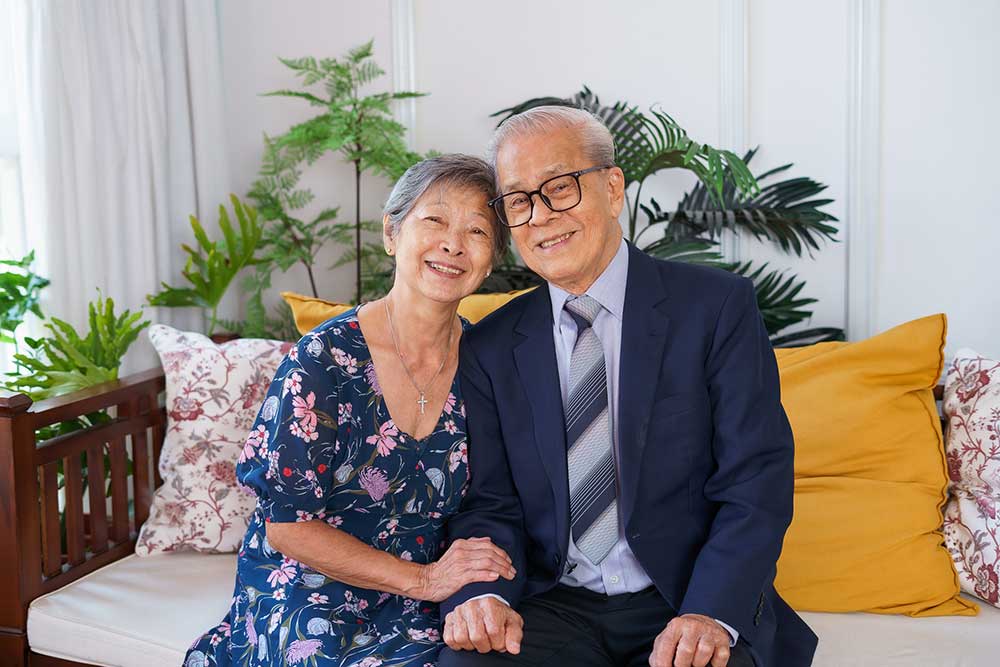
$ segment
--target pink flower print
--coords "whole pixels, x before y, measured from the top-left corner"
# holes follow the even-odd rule
[[[322,645],[322,641],[318,639],[298,639],[291,642],[285,652],[285,659],[289,664],[294,665],[299,663],[313,656],[318,652]]]
[[[263,425],[259,425],[257,428],[250,432],[243,446],[239,459],[239,463],[243,463],[255,455],[255,449],[268,439],[269,435],[267,430]]]
[[[462,464],[467,464],[468,461],[467,456],[467,442],[463,442],[459,444],[458,448],[452,451],[449,456],[449,471],[454,472]]]
[[[167,519],[170,526],[175,527],[180,527],[184,525],[184,520],[186,512],[185,506],[183,504],[175,502],[168,502],[163,505],[163,512]]]
[[[456,404],[456,396],[450,392],[447,398],[443,409],[445,413],[451,415]]]
[[[383,664],[383,660],[375,656],[368,656],[358,663],[356,667],[381,667]]]
[[[403,560],[408,561],[412,561],[412,556],[411,552],[407,550],[402,552],[399,557]]]
[[[228,486],[235,486],[237,482],[235,470],[235,466],[231,461],[225,460],[222,460],[211,463],[209,467],[209,472],[215,480],[223,483]]]
[[[408,634],[409,638],[414,641],[418,641],[426,638],[427,636],[425,631],[414,628],[408,628]]]
[[[343,518],[338,515],[330,517],[326,520],[328,524],[334,527],[340,527],[343,523]]]
[[[327,604],[329,600],[328,596],[319,594],[314,592],[309,596],[308,601],[313,604]]]
[[[440,633],[438,629],[434,628],[428,628],[426,631],[426,635],[427,639],[433,642],[436,642],[440,640]]]
[[[979,509],[984,515],[994,520],[997,518],[997,509],[995,503],[992,498],[984,495],[976,496],[976,502]]]
[[[298,350],[297,346],[292,346],[289,350],[287,354],[289,359],[294,362],[294,361],[298,361]]]
[[[173,406],[169,413],[170,418],[177,421],[197,420],[203,413],[202,404],[194,399],[187,397],[177,397],[174,402]]]
[[[367,437],[366,442],[369,444],[376,444],[379,456],[387,456],[395,447],[398,443],[393,438],[398,436],[399,432],[392,419],[390,419],[382,424],[380,428],[379,434]]]
[[[444,426],[445,430],[450,434],[454,435],[458,430],[454,420],[450,419],[445,421]]]
[[[352,403],[340,403],[338,406],[338,425],[343,424],[350,421],[352,417]]]
[[[369,362],[364,369],[364,376],[366,381],[376,395],[381,396],[382,392],[380,385],[373,363]]]
[[[314,410],[315,404],[315,393],[310,391],[304,400],[300,395],[293,398],[293,413],[295,418],[298,419],[304,431],[312,431],[316,429],[317,421],[317,417]]]
[[[290,391],[293,396],[297,396],[301,391],[301,384],[302,376],[297,372],[293,372],[284,379],[282,390],[282,395],[283,399]]]
[[[275,600],[281,601],[286,599],[286,593],[284,588],[280,588],[274,591],[273,596]]]
[[[273,570],[268,576],[267,580],[270,585],[274,588],[288,584],[295,577],[295,562],[285,557],[281,564]]]
[[[254,624],[254,617],[252,611],[247,611],[245,619],[245,629],[250,644],[255,646],[257,643],[257,633]]]
[[[373,500],[377,502],[383,498],[389,489],[389,484],[385,473],[380,469],[370,466],[366,466],[358,472],[359,485],[365,489]]]
[[[335,362],[342,367],[346,373],[352,375],[357,372],[357,359],[336,347],[330,349]]]
[[[1000,581],[998,581],[998,570],[985,563],[975,574],[975,594],[979,597],[995,605],[1000,599]]]
[[[313,514],[302,510],[296,510],[296,522],[305,522],[312,521],[314,518]]]

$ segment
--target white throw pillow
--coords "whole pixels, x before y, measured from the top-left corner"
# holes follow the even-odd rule
[[[1000,607],[1000,548],[997,543],[1000,538],[1000,381],[1000,361],[984,358],[971,349],[960,349],[948,370],[945,387],[944,412],[948,420],[946,451],[951,493],[945,511],[944,525],[945,543],[953,557],[963,590],[995,606]]]
[[[256,339],[240,339],[219,345],[199,333],[183,332],[164,325],[153,325],[149,331],[149,338],[160,356],[166,379],[167,430],[158,465],[164,483],[154,494],[149,519],[142,525],[135,552],[140,556],[180,550],[193,550],[212,553],[233,552],[238,548],[256,504],[256,496],[236,481],[235,464],[277,367],[293,343]]]

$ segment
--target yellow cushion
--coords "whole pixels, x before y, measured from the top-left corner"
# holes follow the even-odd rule
[[[824,343],[802,348],[775,350],[781,377],[782,399],[795,436],[795,509],[777,568],[776,588],[794,609],[839,612],[861,611],[921,616],[978,614],[978,606],[959,598],[959,582],[941,532],[947,480],[942,431],[932,392],[942,369],[946,327],[946,316],[938,314],[909,322],[877,336],[855,343]]]
[[[342,304],[289,292],[282,292],[281,295],[292,309],[297,329],[303,335],[321,323],[350,309],[354,305]],[[533,288],[505,293],[474,294],[462,299],[457,312],[474,324],[494,310]]]

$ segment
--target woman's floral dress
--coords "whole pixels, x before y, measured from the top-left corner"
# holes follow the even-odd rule
[[[230,665],[433,666],[441,646],[437,604],[342,584],[274,550],[266,541],[265,523],[322,520],[376,548],[418,563],[434,562],[442,552],[444,521],[458,509],[468,479],[465,414],[456,378],[433,433],[420,441],[399,430],[388,413],[355,309],[322,324],[301,339],[280,365],[236,466],[240,482],[254,490],[259,499],[240,550],[234,596],[227,618],[195,642],[185,658],[185,667],[212,667]]]

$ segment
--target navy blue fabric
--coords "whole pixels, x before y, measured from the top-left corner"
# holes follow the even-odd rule
[[[680,614],[697,613],[724,621],[738,631],[759,665],[809,666],[818,638],[774,590],[775,567],[793,507],[793,438],[781,403],[776,362],[749,280],[721,270],[653,259],[630,245],[622,339],[618,427],[621,513],[629,546],[667,603]],[[565,434],[548,289],[541,288],[520,297],[478,323],[463,339],[460,369],[469,422],[470,488],[460,511],[448,524],[449,539],[487,535],[510,553],[518,573],[514,580],[470,585],[442,604],[442,616],[469,598],[486,593],[498,593],[516,607],[521,600],[554,588],[566,558],[570,526]]]

